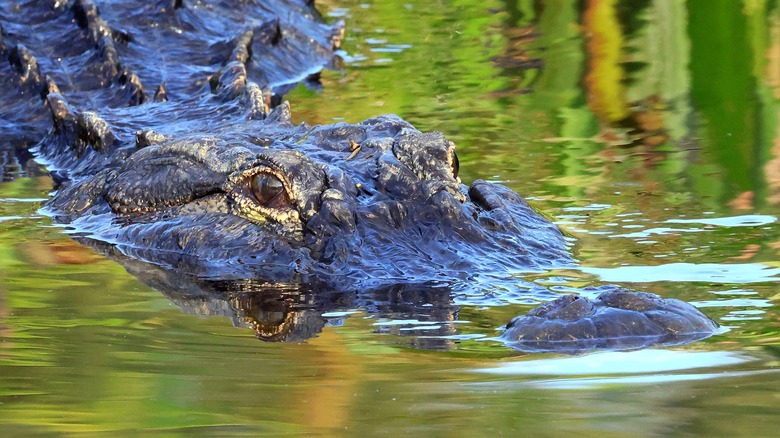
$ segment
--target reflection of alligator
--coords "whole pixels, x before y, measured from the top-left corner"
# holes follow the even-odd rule
[[[438,133],[423,134],[396,116],[383,116],[360,123],[313,127],[292,125],[289,106],[278,98],[289,86],[330,64],[343,27],[322,25],[310,1],[283,0],[259,4],[224,2],[216,13],[216,5],[191,7],[181,0],[134,9],[112,1],[105,17],[87,0],[75,0],[66,8],[61,0],[30,14],[24,33],[16,15],[0,40],[0,51],[11,62],[0,73],[12,79],[13,98],[6,89],[0,95],[9,102],[11,120],[32,130],[40,129],[40,113],[23,114],[24,93],[44,96],[55,124],[34,150],[62,184],[47,208],[58,221],[69,223],[82,235],[113,244],[126,255],[192,275],[223,280],[251,278],[282,284],[318,284],[317,290],[379,290],[397,285],[437,284],[456,288],[480,278],[509,278],[513,273],[572,264],[564,237],[556,227],[533,211],[521,197],[504,186],[478,180],[467,187],[460,182],[454,144]],[[49,46],[46,35],[50,28],[66,33]],[[523,321],[515,322],[506,334],[522,337]],[[141,82],[160,84],[153,96],[148,96]],[[239,16],[249,26],[238,33],[231,27]],[[638,334],[627,329],[608,333],[610,338]],[[666,327],[645,325],[648,336]],[[701,315],[692,307],[685,312],[694,319]],[[237,33],[232,41],[223,40],[228,32]],[[11,12],[3,10],[1,18],[6,23]],[[558,330],[567,338],[578,333]],[[118,29],[111,22],[134,27]],[[25,43],[10,47],[11,39]]]
[[[224,316],[232,319],[234,325],[251,328],[259,339],[266,341],[298,342],[315,336],[328,324],[339,324],[348,313],[358,310],[379,318],[390,319],[389,326],[376,323],[377,328],[405,325],[397,334],[422,335],[411,338],[415,348],[445,350],[451,347],[458,309],[451,301],[452,290],[445,284],[393,284],[365,290],[334,291],[329,285],[315,281],[307,283],[295,282],[272,283],[255,279],[217,280],[202,279],[126,256],[114,246],[90,239],[78,239],[123,265],[132,274],[148,285],[160,291],[184,311],[195,315]],[[685,302],[671,299],[664,300],[653,294],[632,292],[611,285],[582,290],[591,295],[599,294],[595,300],[575,295],[565,295],[512,320],[500,338],[510,346],[523,351],[552,351],[568,353],[594,349],[636,349],[654,345],[675,345],[708,337],[717,327],[710,319]]]
[[[235,326],[251,328],[259,339],[266,341],[299,342],[315,336],[328,324],[337,325],[350,313],[357,310],[390,320],[389,326],[377,325],[379,331],[384,327],[405,326],[398,334],[413,335],[412,343],[417,348],[442,350],[451,347],[458,310],[451,300],[452,290],[445,284],[413,284],[401,283],[361,290],[336,290],[315,280],[309,283],[295,282],[274,283],[256,279],[216,280],[202,279],[126,256],[114,246],[91,239],[78,239],[123,265],[132,274],[151,287],[158,290],[185,312],[205,316],[224,316],[230,318]],[[509,346],[524,351],[554,351],[568,353],[594,349],[636,349],[654,345],[676,345],[704,338],[712,334],[718,326],[689,304],[679,300],[663,299],[653,294],[633,292],[610,285],[586,289],[582,292],[599,296],[593,300],[577,295],[566,295],[537,307],[526,316],[519,316],[510,321],[500,338]]]
[[[454,334],[458,308],[451,302],[451,288],[441,284],[394,284],[367,290],[334,290],[327,285],[315,281],[307,283],[295,282],[269,282],[257,279],[203,279],[126,256],[114,246],[94,240],[77,238],[82,243],[91,247],[124,266],[127,271],[149,286],[163,293],[165,297],[187,313],[204,316],[221,316],[230,318],[235,326],[250,328],[260,340],[275,342],[299,342],[315,336],[327,325],[340,325],[346,317],[357,311],[364,312],[374,318],[390,320],[388,324],[380,322],[375,325],[377,331],[383,332],[396,327],[403,327],[397,334],[412,335],[425,334],[420,337],[406,337],[415,348],[440,350],[450,348],[452,341],[448,336]],[[423,328],[416,331],[415,326]]]

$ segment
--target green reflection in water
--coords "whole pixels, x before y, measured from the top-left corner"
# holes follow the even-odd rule
[[[776,1],[626,1],[506,0],[434,2],[327,1],[323,7],[349,14],[346,50],[352,58],[343,72],[326,72],[321,95],[301,88],[290,95],[296,120],[312,123],[361,120],[382,113],[397,113],[424,130],[441,130],[458,143],[464,181],[480,178],[506,181],[578,239],[576,254],[586,269],[542,273],[526,278],[562,291],[599,282],[593,272],[631,273],[630,267],[646,267],[660,278],[635,288],[692,301],[731,331],[667,353],[639,352],[643,365],[672,356],[679,370],[639,369],[610,355],[610,369],[582,370],[605,355],[571,359],[552,355],[518,355],[489,340],[447,339],[448,351],[423,351],[410,348],[425,343],[399,328],[383,332],[375,316],[362,311],[337,319],[316,338],[302,344],[265,344],[221,318],[203,318],[185,313],[111,262],[68,239],[35,212],[52,185],[47,178],[23,178],[0,184],[0,418],[5,433],[85,434],[90,432],[151,430],[163,434],[272,434],[372,435],[383,433],[478,436],[516,432],[545,435],[649,436],[674,434],[768,436],[780,427],[776,407],[779,324],[776,283],[754,274],[755,283],[738,285],[736,275],[721,283],[706,280],[721,265],[779,268],[780,229],[771,221],[742,226],[737,218],[753,213],[776,217],[780,212],[780,7]],[[485,308],[461,306],[456,327],[460,335],[494,336],[497,327],[536,304],[518,299],[519,304]],[[504,367],[538,373],[476,374],[475,370]],[[694,361],[684,357],[745,357],[744,362]],[[522,295],[522,291],[494,290],[494,295]]]

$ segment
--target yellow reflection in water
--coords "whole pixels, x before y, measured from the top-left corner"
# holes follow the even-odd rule
[[[616,0],[589,0],[585,9],[583,25],[588,40],[587,45],[590,68],[585,78],[589,108],[601,118],[611,122],[621,120],[627,116],[624,87],[622,86],[623,70],[620,65],[622,53],[623,38],[615,12]]]

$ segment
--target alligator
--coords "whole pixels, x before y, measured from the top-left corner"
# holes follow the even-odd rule
[[[101,9],[88,0],[29,4],[24,14],[5,4],[0,11],[0,55],[9,61],[2,67],[4,112],[16,144],[34,144],[33,153],[51,172],[59,187],[44,210],[82,242],[100,242],[105,253],[120,254],[124,265],[149,264],[169,274],[149,275],[150,269],[134,269],[140,277],[151,276],[157,289],[201,291],[184,295],[236,303],[235,285],[290,285],[323,294],[327,291],[445,290],[448,298],[482,282],[522,282],[521,273],[574,265],[568,240],[554,224],[533,210],[521,196],[501,184],[477,180],[466,186],[460,179],[455,144],[437,132],[423,133],[396,115],[384,115],[360,122],[315,126],[294,123],[285,93],[302,82],[316,88],[320,69],[338,66],[338,51],[344,32],[344,23],[326,24],[309,0],[278,0],[273,2],[165,1],[141,7],[130,2],[107,1]],[[600,296],[565,295],[511,321],[500,338],[513,348],[530,351],[578,351],[596,348],[629,349],[686,342],[713,335],[718,325],[687,303],[606,285]],[[186,286],[170,279],[196,278]],[[155,93],[147,92],[143,84],[157,84]]]
[[[399,282],[371,288],[338,290],[316,278],[309,282],[267,282],[253,278],[231,279],[209,279],[185,274],[181,271],[128,256],[116,246],[92,239],[76,238],[122,265],[133,275],[150,287],[159,291],[184,312],[202,316],[221,316],[230,318],[235,326],[251,328],[258,339],[265,341],[299,342],[314,337],[327,325],[340,325],[345,317],[357,309],[379,319],[394,321],[415,321],[412,325],[394,324],[390,326],[377,325],[379,331],[385,327],[397,335],[410,335],[412,346],[417,349],[446,350],[454,346],[459,308],[452,300],[454,285],[445,283],[425,284]],[[654,294],[634,292],[612,285],[581,289],[581,295],[567,294],[532,309],[528,315],[516,317],[507,324],[503,333],[495,339],[519,351],[573,354],[594,350],[634,350],[657,345],[678,345],[709,337],[717,328],[717,324],[689,304],[675,299],[663,299]],[[391,327],[402,325],[403,329],[393,331]]]

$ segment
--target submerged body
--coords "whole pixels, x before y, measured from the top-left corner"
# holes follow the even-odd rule
[[[43,97],[53,119],[53,128],[41,136],[34,153],[53,171],[62,185],[45,209],[58,221],[69,224],[80,236],[111,244],[125,256],[196,277],[227,281],[251,278],[257,282],[313,284],[330,291],[379,290],[400,285],[464,285],[478,278],[511,278],[514,274],[573,264],[566,240],[557,227],[531,209],[521,197],[503,185],[477,180],[467,186],[460,182],[455,145],[439,133],[422,133],[397,116],[382,116],[359,123],[321,126],[294,125],[288,103],[280,103],[283,91],[332,62],[344,28],[323,24],[309,2],[289,0],[249,7],[175,1],[145,8],[116,30],[90,1],[54,2],[27,25],[42,32],[46,19],[66,27],[82,45],[50,47],[5,25],[0,49],[13,69],[4,73],[15,88],[0,95],[14,106],[25,93]],[[626,328],[602,334],[575,328],[585,313],[563,323],[575,331],[558,330],[559,336],[619,338],[638,334]],[[209,21],[221,8],[243,18],[246,28],[230,29],[235,20]],[[78,77],[51,58],[58,50],[72,64],[86,60]],[[519,328],[532,325],[517,319],[503,336],[513,339],[531,336]],[[15,114],[18,123],[40,131],[41,118]],[[665,329],[646,324],[639,332],[652,338]],[[106,2],[112,12],[133,10],[119,2]],[[148,46],[168,39],[182,43],[152,49]],[[696,319],[702,316],[692,306],[681,314]],[[160,83],[152,96],[141,84]],[[13,39],[23,40],[29,47],[8,44]]]

